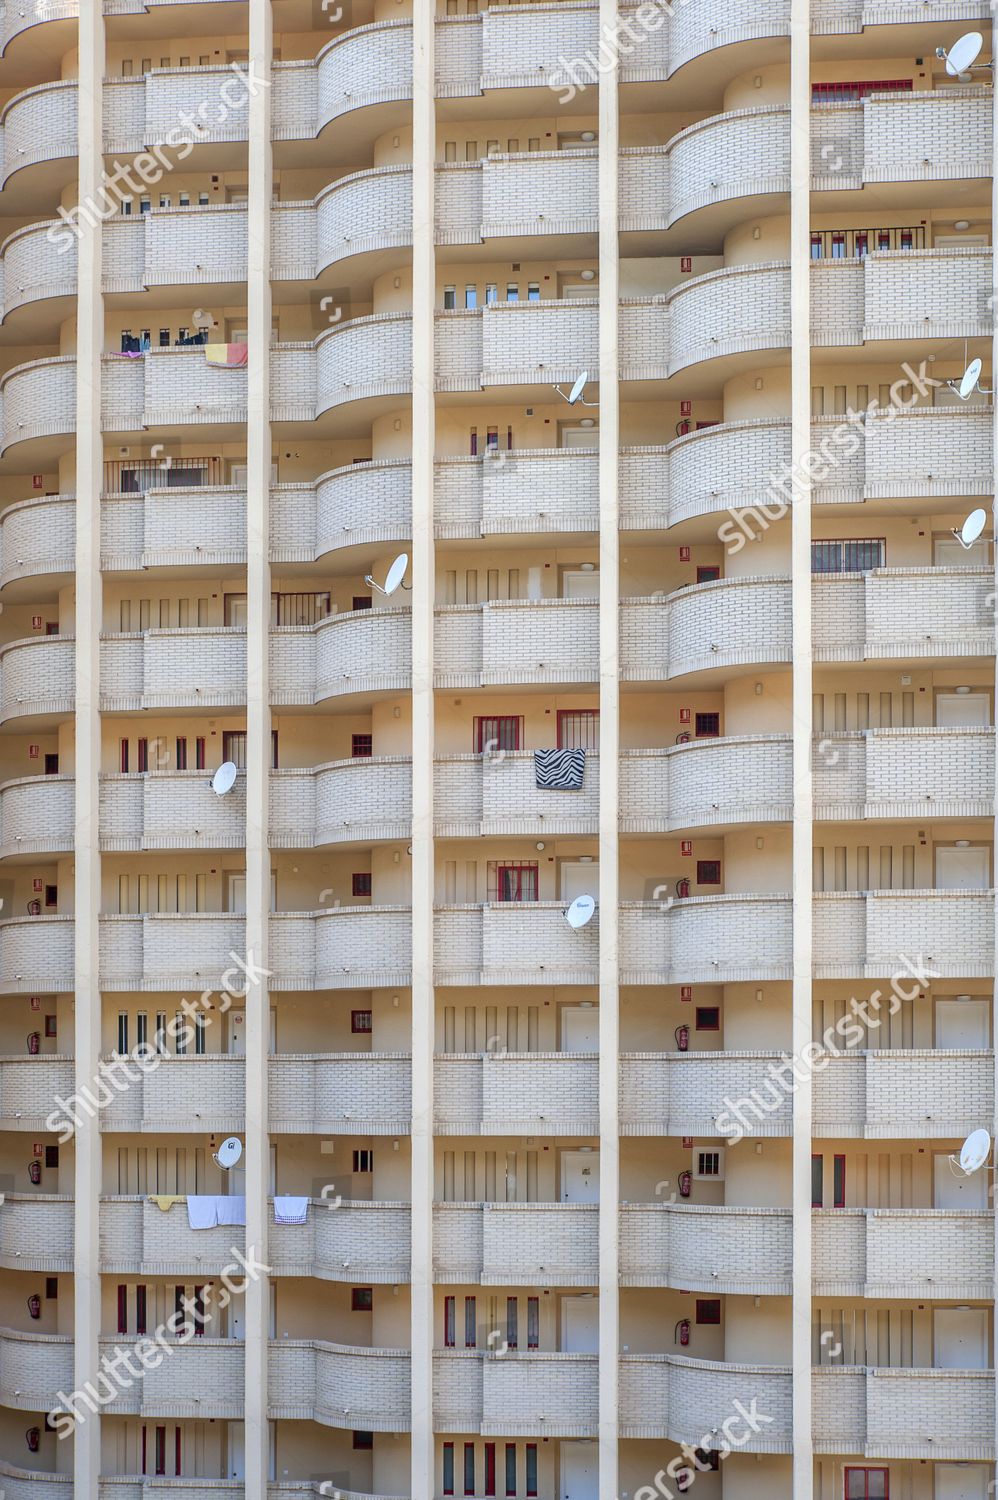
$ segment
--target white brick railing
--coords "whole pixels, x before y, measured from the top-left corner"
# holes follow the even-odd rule
[[[995,1456],[995,1371],[954,1369],[825,1367],[813,1371],[814,1417],[813,1441],[816,1453],[872,1452],[880,1459],[993,1460]]]
[[[298,1277],[307,1276],[335,1282],[393,1284],[407,1283],[410,1278],[410,1208],[407,1203],[380,1201],[349,1201],[331,1192],[326,1199],[312,1199],[306,1226],[270,1224],[267,1255],[276,1276]]]
[[[990,175],[991,113],[989,90],[977,86],[926,92],[872,94],[861,101],[821,105],[812,112],[812,185],[815,189],[851,191],[868,182],[920,182],[983,177]]]
[[[487,1052],[483,1054],[438,1054],[434,1061],[436,1113],[434,1126],[440,1134],[545,1135],[563,1134],[584,1135],[598,1133],[598,1057],[594,1054],[545,1052],[527,1053]]]
[[[993,973],[994,892],[970,890],[899,889],[849,893],[820,893],[814,897],[813,955],[816,977],[885,977],[897,971],[903,955],[920,958],[941,976],[990,977]]]
[[[963,569],[925,567],[921,568],[881,568],[862,575],[817,575],[814,580],[813,637],[816,660],[827,662],[986,655],[994,635],[993,576],[989,569],[975,567]]]
[[[731,1134],[731,1105],[758,1089],[768,1101],[768,1092],[762,1087],[770,1065],[778,1064],[780,1057],[775,1053],[726,1051],[722,1054],[702,1052],[649,1052],[621,1054],[619,1067],[621,1134],[639,1136]],[[773,1108],[752,1121],[752,1136],[784,1136],[792,1134],[792,1095],[777,1093]]]
[[[283,1054],[271,1057],[269,1064],[269,1094],[270,1128],[274,1133],[397,1135],[409,1133],[411,1109],[411,1056],[400,1052],[327,1054]]]
[[[21,1194],[6,1192],[0,1210],[0,1265],[9,1269],[46,1271],[51,1274],[73,1271],[74,1219],[74,1205],[71,1197],[51,1194]]]
[[[867,818],[988,816],[991,811],[994,776],[994,731],[984,728],[926,727],[922,728],[882,729],[824,736],[813,759],[815,807],[818,818],[844,815]]]
[[[30,1333],[4,1327],[0,1329],[0,1398],[6,1406],[22,1411],[48,1410],[57,1391],[72,1391],[73,1345],[70,1335]]]
[[[434,1353],[434,1407],[442,1432],[479,1430],[486,1436],[534,1436],[595,1437],[598,1419],[597,1356],[585,1354],[508,1351],[501,1356],[478,1350],[453,1350]]]
[[[598,1280],[598,1208],[591,1205],[540,1202],[506,1203],[447,1203],[434,1204],[434,1280],[449,1284],[477,1283],[502,1286],[528,1279],[531,1284],[550,1286],[594,1286]]]
[[[748,1432],[740,1451],[764,1453],[787,1453],[791,1452],[792,1408],[792,1373],[784,1367],[698,1360],[671,1353],[628,1354],[620,1360],[621,1433],[629,1437],[670,1439],[677,1442],[698,1442],[704,1434],[714,1431],[736,1410],[736,1400],[750,1408],[754,1398],[758,1410],[770,1419],[764,1426],[760,1421],[758,1433]],[[747,1430],[744,1426],[738,1428],[739,1435]]]
[[[291,990],[350,988],[408,984],[411,964],[411,910],[407,907],[377,905],[368,907],[342,907],[319,912],[281,912],[270,917],[270,966],[275,974],[274,985]]]
[[[853,1296],[880,1299],[898,1298],[989,1299],[993,1288],[994,1254],[993,1220],[986,1211],[913,1208],[890,1209],[854,1208],[815,1211],[813,1217],[813,1272],[815,1296]]]
[[[814,1076],[813,1129],[817,1138],[860,1136],[867,1139],[895,1139],[901,1137],[936,1139],[963,1138],[984,1122],[993,1123],[995,1116],[994,1081],[994,1054],[988,1050],[875,1050],[830,1057]]]
[[[245,1230],[239,1226],[220,1226],[205,1230],[190,1229],[185,1201],[176,1203],[164,1210],[146,1196],[101,1196],[99,1216],[101,1265],[105,1271],[132,1274],[218,1275],[233,1262],[235,1252],[245,1249]]]
[[[792,1276],[792,1211],[788,1208],[757,1208],[700,1205],[665,1201],[653,1203],[623,1203],[620,1221],[620,1276],[623,1285],[735,1293],[766,1291],[780,1296],[790,1293]]]
[[[39,1132],[56,1108],[56,1097],[67,1097],[74,1092],[74,1068],[72,1057],[50,1055],[30,1056],[22,1055],[0,1056],[0,1117],[6,1130]]]
[[[352,1429],[361,1421],[365,1430],[384,1432],[407,1432],[410,1424],[410,1359],[408,1351],[340,1345],[316,1340],[289,1340],[271,1342],[269,1356],[268,1402],[273,1416],[287,1420],[317,1421],[329,1426]]]

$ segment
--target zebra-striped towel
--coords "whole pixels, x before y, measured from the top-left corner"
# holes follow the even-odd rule
[[[545,749],[534,751],[536,787],[545,790],[582,790],[586,753],[584,749]]]

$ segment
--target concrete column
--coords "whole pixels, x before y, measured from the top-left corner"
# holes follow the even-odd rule
[[[433,526],[433,462],[435,443],[434,356],[435,259],[433,234],[435,177],[434,6],[418,2],[413,18],[412,509],[411,598],[412,616],[412,920],[411,1349],[411,1500],[431,1500],[434,1495],[434,1441],[432,1396],[433,1288],[432,1284],[434,954],[433,933],[434,854],[433,811],[434,702],[433,695],[433,621],[435,557]]]
[[[619,263],[618,258],[618,91],[619,69],[615,49],[611,48],[614,66],[601,73],[599,83],[599,410],[600,596],[599,918],[600,926],[599,993],[600,1206],[599,1221],[599,1494],[609,1498],[618,1494],[619,1295],[619,1131],[618,1098],[619,1006],[618,925],[619,867],[618,826],[619,735],[618,621],[619,617],[618,472],[619,425],[618,338]],[[608,39],[617,35],[617,0],[600,0],[600,34]]]
[[[101,381],[104,311],[101,286],[102,221],[84,212],[79,220],[78,265],[76,421],[75,781],[75,1075],[77,1092],[92,1084],[97,1075],[101,1048],[101,995],[99,981],[99,918],[101,891],[98,783],[100,764],[100,640],[102,601],[100,562],[100,497],[102,488]],[[99,1356],[100,1308],[99,1207],[102,1174],[100,1120],[81,1118],[75,1136],[74,1279],[74,1389],[96,1377]],[[100,5],[81,6],[79,24],[78,151],[78,202],[99,205],[103,170],[102,139],[102,81],[105,70],[105,31]],[[97,1495],[100,1464],[101,1422],[96,1413],[77,1426],[74,1442],[74,1491],[81,1496]]]
[[[998,178],[995,173],[998,162],[998,79],[994,70],[995,52],[995,26],[992,22],[992,225],[998,224]],[[993,248],[992,269],[991,314],[993,326],[991,376],[985,383],[994,391],[995,385],[995,372],[998,368],[998,249]],[[992,1295],[993,1352],[992,1365],[998,1369],[998,1251],[998,1215],[994,1219],[994,1283]],[[998,497],[998,396],[992,395],[993,444],[993,470],[992,493]],[[998,1036],[998,931],[996,929],[994,962],[992,1038]],[[998,544],[994,544],[993,551],[996,571],[993,589],[996,636],[998,641]],[[991,1174],[991,1208],[995,1209],[998,1178]],[[994,1052],[995,1066],[995,1098],[998,1099],[998,1050]],[[998,1433],[998,1382],[996,1382],[996,1400],[994,1428]],[[998,705],[998,656],[996,656],[996,690],[994,702]],[[980,1124],[991,1130],[993,1122],[982,1120]],[[998,810],[998,779],[996,779],[995,805]],[[998,848],[998,817],[994,829]]]
[[[250,96],[249,110],[248,177],[249,181],[247,294],[249,351],[247,413],[247,615],[246,958],[258,967],[268,969],[271,865],[268,841],[271,720],[269,700],[269,630],[270,626],[269,495],[271,462],[270,385],[272,302],[270,279],[271,202],[273,170],[271,140],[271,79],[273,24],[270,0],[249,0],[249,51],[256,78],[264,80]],[[267,1262],[270,1160],[268,1116],[269,987],[265,977],[247,980],[245,1029],[247,1250],[254,1250],[257,1261]],[[266,1500],[269,1454],[267,1375],[270,1293],[267,1275],[247,1280],[245,1295],[245,1500]]]
[[[803,462],[810,448],[810,11],[809,0],[792,0],[791,15],[791,356],[792,534],[791,538],[793,659],[792,672],[793,739],[793,928],[792,1051],[797,1056],[811,1039],[812,953],[812,847],[813,843],[811,585],[811,488]],[[799,1082],[793,1098],[793,1297],[792,1320],[793,1405],[793,1493],[796,1500],[810,1500],[813,1490],[811,1371],[811,1085],[807,1076]]]

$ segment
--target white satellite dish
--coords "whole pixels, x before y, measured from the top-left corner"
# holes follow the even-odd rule
[[[967,367],[959,383],[958,393],[962,400],[967,400],[978,385],[982,371],[982,362],[980,358],[975,358]]]
[[[953,534],[964,549],[969,550],[981,535],[987,522],[987,511],[982,508],[978,508],[971,512],[959,530],[953,528]]]
[[[589,379],[589,371],[585,368],[576,379],[570,391],[566,393],[558,384],[552,387],[571,405],[581,404],[588,407],[597,407],[599,402],[589,402],[584,399],[584,391]]]
[[[236,1137],[229,1137],[222,1141],[216,1153],[213,1153],[213,1159],[218,1166],[225,1170],[229,1170],[239,1162],[243,1151],[242,1142]]]
[[[961,1168],[968,1175],[977,1171],[988,1161],[991,1150],[991,1137],[986,1129],[981,1128],[974,1131],[965,1141],[960,1151],[959,1162]]]
[[[215,772],[210,783],[212,790],[219,796],[227,794],[234,786],[238,773],[238,769],[235,763],[231,761],[225,761]]]
[[[386,577],[384,586],[377,584],[372,575],[365,575],[365,581],[368,585],[387,597],[393,595],[401,585],[405,587],[403,580],[409,564],[409,555],[403,552],[394,559],[389,568]]]
[[[574,929],[578,929],[586,925],[592,918],[595,912],[596,904],[594,897],[588,894],[582,894],[575,898],[564,913],[566,921]]]
[[[978,32],[969,32],[962,37],[945,53],[946,71],[950,76],[958,77],[968,72],[977,59],[983,46],[983,35]]]

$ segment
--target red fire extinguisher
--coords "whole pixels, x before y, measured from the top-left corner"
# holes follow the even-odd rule
[[[678,1342],[680,1346],[685,1347],[689,1345],[690,1339],[691,1325],[689,1319],[684,1318],[678,1321],[675,1326],[674,1335],[674,1342]]]
[[[34,1159],[28,1163],[28,1173],[29,1181],[34,1185],[39,1185],[41,1182],[41,1175],[42,1169],[40,1160]]]
[[[687,434],[691,429],[692,424],[689,420],[683,419],[676,424],[676,432],[677,436],[681,436]]]
[[[689,1491],[692,1481],[693,1475],[689,1469],[683,1468],[678,1473],[676,1477],[677,1489],[679,1493],[685,1493]]]
[[[39,915],[41,911],[41,902],[37,899],[32,899],[27,904],[27,910],[30,915]]]
[[[675,1036],[678,1049],[681,1052],[687,1052],[689,1043],[689,1028],[687,1024],[682,1024],[675,1029]]]
[[[31,1295],[26,1299],[30,1317],[34,1320],[40,1319],[41,1313],[41,1298],[37,1293]]]
[[[690,882],[688,878],[684,877],[676,881],[676,892],[678,897],[682,898],[690,896]]]
[[[26,1443],[28,1448],[31,1453],[37,1453],[39,1449],[41,1432],[39,1428],[36,1426],[26,1430],[25,1437]]]
[[[682,731],[676,735],[675,741],[676,745],[681,744],[689,743],[691,739],[690,731]]]
[[[41,1037],[39,1031],[33,1031],[26,1036],[28,1055],[38,1055],[40,1052],[40,1043]]]
[[[691,1193],[692,1181],[692,1174],[689,1170],[685,1170],[679,1173],[678,1180],[679,1193],[681,1198],[689,1198]]]

